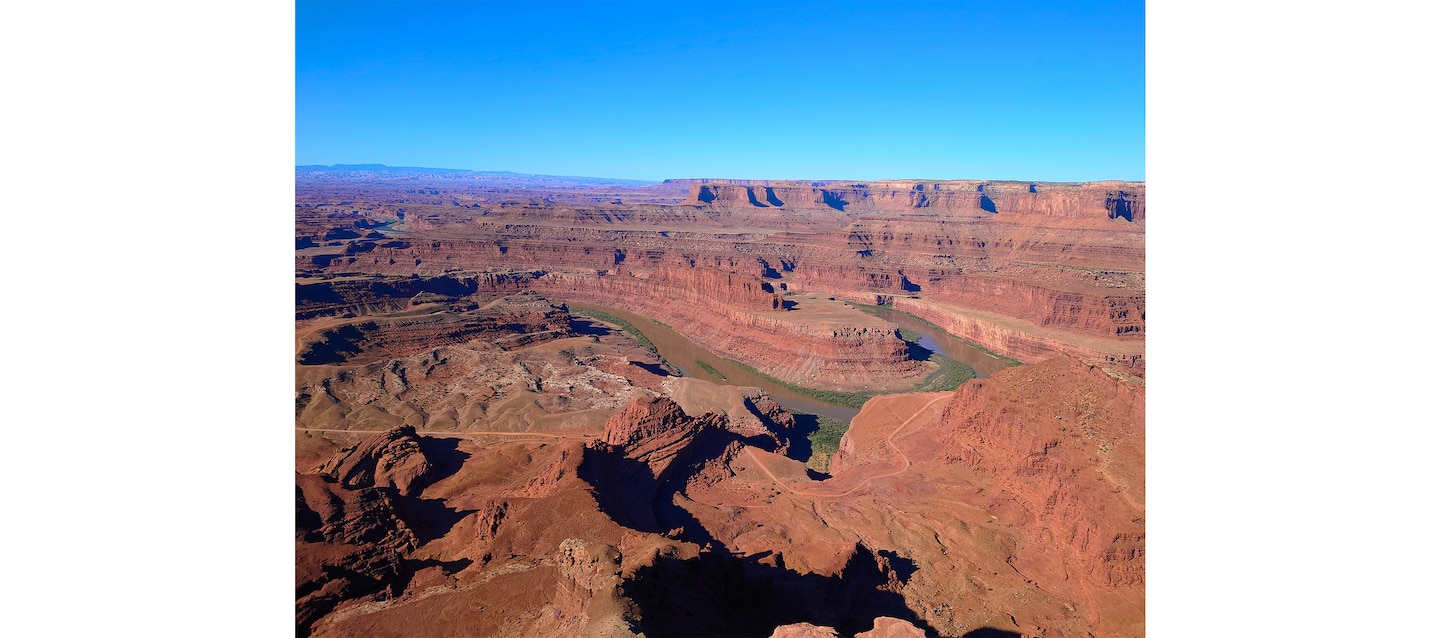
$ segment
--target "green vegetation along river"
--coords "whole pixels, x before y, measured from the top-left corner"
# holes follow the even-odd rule
[[[616,324],[646,347],[652,348],[664,360],[684,375],[727,385],[760,387],[791,412],[816,415],[848,423],[870,394],[831,392],[792,385],[764,374],[747,365],[715,355],[667,326],[648,318],[624,310],[587,303],[567,303],[574,313]],[[1012,364],[973,347],[924,320],[882,308],[870,307],[864,309],[902,327],[908,340],[937,355],[930,359],[941,366],[917,391],[949,390],[973,376],[981,376]],[[983,374],[971,369],[977,365]]]
[[[604,320],[604,314],[622,320],[630,326],[620,326],[634,337],[631,327],[640,332],[644,340],[637,339],[642,345],[653,348],[659,356],[685,376],[699,378],[725,385],[760,387],[790,411],[820,415],[847,422],[859,411],[855,408],[823,402],[790,389],[768,377],[731,360],[720,357],[697,345],[667,326],[645,317],[621,309],[585,303],[567,303],[572,312]]]
[[[976,378],[986,378],[995,372],[1019,364],[1015,360],[999,356],[955,336],[926,320],[887,306],[876,306],[851,303],[852,307],[895,324],[903,330],[908,330],[919,334],[919,346],[964,363],[974,369]]]

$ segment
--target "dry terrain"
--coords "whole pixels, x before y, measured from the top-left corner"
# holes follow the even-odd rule
[[[1145,632],[1144,183],[667,181],[661,184],[439,171],[303,169],[296,174],[296,622],[300,636],[1142,636]],[[941,391],[917,391],[963,365],[933,357],[897,326],[856,305],[893,307],[1014,364]],[[762,387],[742,386],[702,359],[668,361],[644,333],[662,325],[717,365]],[[847,422],[822,419],[794,407],[797,396],[864,406]]]

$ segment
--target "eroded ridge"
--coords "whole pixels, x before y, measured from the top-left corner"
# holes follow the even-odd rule
[[[323,636],[1143,636],[1145,603],[1143,183],[673,181],[651,185],[431,175],[310,171],[297,182],[296,482],[297,634]],[[991,351],[987,378],[924,386],[946,365],[896,322],[901,311]],[[861,398],[844,420],[786,409],[799,395],[813,401]],[[687,341],[656,347],[644,329],[661,325]]]
[[[655,185],[528,184],[520,188],[438,175],[411,176],[311,171],[297,175],[297,274],[306,312],[358,304],[357,287],[407,298],[421,290],[458,289],[495,295],[531,289],[558,300],[576,299],[622,308],[662,320],[703,345],[789,382],[839,379],[837,386],[898,385],[922,371],[906,362],[898,337],[860,316],[805,297],[889,305],[919,316],[1002,356],[1032,363],[1063,352],[1104,361],[1143,378],[1145,184],[1132,182],[1052,183],[955,181],[877,182],[738,182],[734,180],[677,180]]]

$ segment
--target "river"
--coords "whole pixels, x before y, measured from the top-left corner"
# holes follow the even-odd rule
[[[661,357],[680,370],[683,375],[727,385],[760,387],[789,411],[813,414],[848,422],[860,411],[854,408],[826,403],[789,389],[704,349],[677,332],[648,318],[620,309],[588,303],[569,303],[569,308],[594,310],[609,314],[631,323],[654,344]],[[876,307],[872,312],[891,322],[919,333],[920,346],[975,367],[977,376],[982,377],[1009,364],[913,317]],[[698,362],[704,362],[726,378],[720,379],[702,368]]]
[[[789,411],[814,414],[847,422],[858,413],[857,409],[822,402],[784,387],[712,353],[697,345],[675,331],[648,318],[623,310],[594,304],[566,302],[570,308],[596,310],[622,319],[632,324],[653,343],[664,360],[680,370],[683,375],[726,385],[760,387]],[[721,380],[701,368],[697,362],[703,362],[712,367],[726,378]]]
[[[971,366],[975,370],[977,378],[986,378],[995,372],[1015,365],[1011,362],[984,351],[916,317],[890,308],[873,306],[866,306],[858,309],[922,335],[919,344],[923,347]]]

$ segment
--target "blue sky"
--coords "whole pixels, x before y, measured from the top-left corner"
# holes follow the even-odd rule
[[[364,163],[642,179],[697,177],[793,179],[1005,179],[1060,181],[1145,178],[1145,20],[1142,2],[810,3],[317,2],[301,0],[296,7],[296,164]]]

